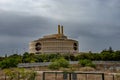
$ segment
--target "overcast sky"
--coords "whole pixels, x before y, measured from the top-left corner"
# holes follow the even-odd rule
[[[80,52],[86,52],[90,51],[95,52],[99,52],[104,49],[109,47],[110,46],[115,50],[120,50],[120,0],[0,0],[0,55],[19,53],[19,54],[25,51],[28,51],[28,47],[29,42],[43,37],[44,35],[57,33],[57,25],[60,24],[64,26],[64,31],[65,35],[71,38],[79,41],[79,48]]]

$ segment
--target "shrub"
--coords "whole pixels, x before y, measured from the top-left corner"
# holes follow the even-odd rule
[[[68,68],[69,66],[69,62],[63,58],[59,58],[61,59],[57,59],[53,62],[51,62],[51,63],[48,67],[50,68],[48,69],[57,70],[62,67],[63,68]]]
[[[48,69],[57,70],[60,68],[60,64],[57,62],[52,62],[48,67],[50,68]]]
[[[84,60],[79,60],[78,65],[79,63],[81,67],[86,67],[86,66],[95,68],[95,64],[93,64],[91,60],[83,59]]]

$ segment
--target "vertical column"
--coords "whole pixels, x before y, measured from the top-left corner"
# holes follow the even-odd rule
[[[102,80],[104,80],[104,73],[102,73]]]
[[[61,29],[61,34],[63,34],[64,33],[63,26],[62,24]]]
[[[43,72],[42,79],[43,80],[45,80],[45,72]]]
[[[58,34],[60,34],[60,25],[58,25]]]

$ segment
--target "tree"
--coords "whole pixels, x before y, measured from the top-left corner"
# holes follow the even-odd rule
[[[65,67],[65,64],[67,66],[66,62],[68,62],[64,59],[57,59],[53,62],[51,62],[51,63],[48,67],[49,69],[54,70],[59,70],[60,67]],[[57,79],[57,74],[55,74],[55,80]],[[62,64],[62,61],[65,61],[65,63],[63,62]]]
[[[30,53],[30,54],[26,52],[23,54],[22,61],[24,63],[31,63],[36,61],[35,54],[34,53]]]
[[[89,60],[93,59],[92,53],[82,53],[76,56],[77,60],[84,59],[91,59]]]
[[[55,61],[51,62],[51,65],[50,63],[49,68],[53,70],[57,70],[62,67],[63,68],[68,68],[69,66],[69,62],[63,58],[59,58],[61,59],[56,59]]]
[[[34,62],[43,62],[41,55],[36,55],[35,57],[36,61]]]
[[[30,62],[29,53],[26,52],[23,54],[22,61],[24,63]]]
[[[0,61],[4,60],[4,57],[0,57]]]
[[[112,52],[111,55],[109,51],[102,51],[100,55],[101,56],[101,60],[106,61],[113,60]]]
[[[70,59],[71,61],[75,61],[76,59],[74,54],[70,54]]]
[[[0,68],[2,69],[6,68],[17,67],[17,65],[19,62],[19,60],[15,58],[8,58],[4,59],[4,60],[0,62]]]
[[[89,66],[90,67],[94,67],[95,69],[95,64],[93,64],[91,60],[85,59],[81,60],[79,60],[78,64],[83,67]]]
[[[120,51],[117,51],[113,53],[113,60],[118,61],[120,61]]]
[[[70,60],[70,54],[63,54],[62,56],[65,58],[63,59]]]
[[[109,53],[113,53],[114,52],[111,46],[110,45],[109,50],[108,48]]]
[[[13,69],[5,69],[3,70],[5,74],[9,80],[35,80],[36,72],[30,70],[26,70],[22,68],[21,69],[15,68]]]
[[[57,62],[60,64],[60,67],[67,68],[69,67],[69,61],[65,60],[67,59],[61,58],[56,61]]]
[[[60,68],[60,64],[57,62],[52,62],[48,67],[50,68],[48,69],[54,70],[58,70]]]

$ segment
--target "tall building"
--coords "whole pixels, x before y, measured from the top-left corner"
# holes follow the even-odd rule
[[[34,53],[38,54],[43,53],[78,53],[79,51],[79,45],[78,41],[72,39],[68,39],[67,36],[64,35],[64,31],[63,26],[58,25],[58,33],[56,34],[42,36],[44,37],[37,40],[35,40],[29,43],[29,53]]]

